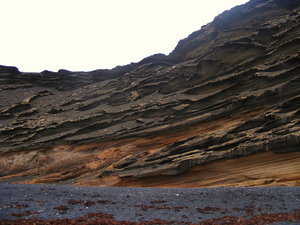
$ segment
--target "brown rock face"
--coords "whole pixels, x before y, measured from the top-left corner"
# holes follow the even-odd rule
[[[262,156],[258,162],[264,165],[263,169],[269,171],[265,177],[252,175],[253,184],[263,185],[265,180],[275,177],[271,183],[299,185],[299,167],[293,167],[293,174],[285,171],[291,171],[290,160],[292,156],[292,165],[300,164],[300,155],[296,153],[300,148],[300,0],[253,0],[243,5],[236,7],[216,17],[213,21],[179,42],[173,52],[167,56],[159,54],[146,58],[140,62],[108,70],[99,70],[88,72],[73,72],[61,70],[56,73],[48,71],[40,73],[24,73],[13,67],[0,66],[0,182],[15,182],[52,183],[58,182],[99,185],[151,185],[146,179],[162,178],[166,176],[172,180],[172,185],[179,186],[181,181],[191,176],[198,166],[207,166],[207,174],[213,170],[209,165],[224,166],[224,160],[255,154]],[[250,185],[248,177],[241,181],[240,173],[236,182],[232,182],[235,178],[222,179],[217,185],[234,185],[243,181],[245,186]],[[274,165],[274,158],[288,162],[278,165],[281,176],[276,174],[276,170],[268,170],[268,165]],[[197,177],[194,183],[190,180],[191,185],[182,186],[213,186],[215,182],[199,183],[202,177]],[[219,164],[206,164],[217,160]],[[167,186],[161,182],[157,182],[159,186]],[[177,176],[179,184],[173,181]],[[249,168],[254,168],[258,164],[253,164]]]

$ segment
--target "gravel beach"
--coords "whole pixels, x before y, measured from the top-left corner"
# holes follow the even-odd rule
[[[52,185],[12,184],[0,184],[0,220],[1,224],[27,224],[31,221],[43,221],[39,224],[47,224],[46,220],[55,220],[57,223],[68,220],[79,223],[84,218],[100,218],[109,224],[217,224],[227,220],[233,224],[245,224],[248,220],[248,224],[300,224],[300,187],[265,187],[243,188],[128,188],[106,187],[95,187]],[[263,222],[257,223],[251,221],[256,219]]]

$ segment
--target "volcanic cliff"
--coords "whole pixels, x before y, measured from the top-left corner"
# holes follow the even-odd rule
[[[300,185],[300,0],[252,0],[247,3],[220,14],[213,21],[179,42],[176,48],[168,56],[159,54],[148,57],[139,62],[109,70],[98,70],[87,72],[74,72],[63,70],[57,72],[25,73],[14,67],[0,66],[0,181],[15,183],[57,183],[111,186],[184,186],[253,185]]]

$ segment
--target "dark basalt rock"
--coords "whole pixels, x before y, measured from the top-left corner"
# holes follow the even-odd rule
[[[163,174],[171,175],[181,173],[193,166],[219,159],[237,157],[265,151],[277,151],[284,152],[300,150],[299,102],[300,96],[300,0],[253,0],[243,5],[238,6],[216,17],[213,21],[179,42],[173,52],[167,56],[159,54],[148,57],[138,63],[117,67],[111,70],[99,70],[88,72],[74,72],[63,70],[57,72],[45,71],[38,73],[24,73],[13,67],[0,66],[0,151],[4,154],[35,149],[47,149],[61,145],[81,145],[128,138],[157,136],[180,130],[184,131],[204,122],[219,120],[223,118],[241,118],[240,122],[229,127],[217,129],[213,132],[194,134],[168,144],[154,153],[132,154],[98,171],[100,175],[114,174],[123,177]],[[251,116],[243,117],[251,112]],[[144,151],[152,150],[145,147]]]

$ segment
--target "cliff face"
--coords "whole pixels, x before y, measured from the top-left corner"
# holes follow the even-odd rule
[[[216,160],[227,159],[265,152],[294,152],[292,159],[300,161],[300,115],[300,0],[253,0],[244,5],[236,7],[216,17],[213,21],[179,42],[177,46],[169,56],[159,54],[148,57],[140,62],[109,70],[99,70],[88,72],[74,72],[63,70],[57,72],[27,73],[19,72],[17,68],[1,66],[0,71],[0,170],[1,180],[7,182],[31,182],[42,183],[63,181],[67,183],[106,185],[116,185],[129,180],[152,176],[175,175],[184,173],[191,168]],[[298,166],[294,173],[288,175],[298,186],[300,181]],[[259,160],[267,162],[273,157],[266,157]]]

